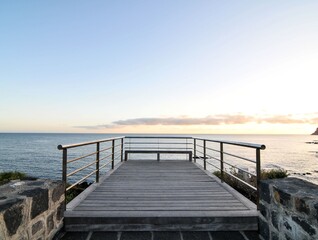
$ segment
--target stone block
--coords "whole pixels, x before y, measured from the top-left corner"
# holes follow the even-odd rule
[[[54,203],[58,201],[64,193],[65,187],[64,189],[64,184],[61,183],[59,184],[53,189],[52,194],[52,199]]]
[[[310,235],[312,236],[316,234],[316,230],[304,219],[301,219],[301,218],[297,216],[293,216],[292,219],[294,221],[300,226],[302,227],[302,229]]]
[[[314,215],[316,216],[317,222],[318,220],[318,203],[316,203],[315,205],[314,203],[315,213]]]
[[[286,207],[290,207],[292,205],[291,202],[291,195],[288,193],[281,190],[274,186],[273,188],[273,192],[274,196],[276,202],[281,204],[282,205]]]
[[[271,232],[271,238],[269,239],[274,240],[279,240],[279,236],[276,232],[272,231]]]
[[[260,201],[259,206],[259,210],[262,215],[266,218],[267,218],[267,214],[268,216],[267,211],[266,205],[265,207]]]
[[[284,219],[284,220],[283,224],[285,228],[287,231],[291,231],[292,229],[292,227],[289,223],[287,219]]]
[[[287,233],[286,232],[284,236],[286,240],[296,240],[294,238]]]
[[[57,209],[56,216],[56,220],[59,221],[63,219],[64,215],[65,206],[65,202],[62,202],[58,208]]]
[[[270,238],[269,224],[263,220],[261,219],[263,218],[259,218],[259,227],[260,235],[265,239],[270,239],[269,236]]]
[[[32,236],[39,232],[40,231],[44,229],[44,225],[42,220],[41,220],[37,222],[32,225]]]
[[[268,203],[271,203],[271,199],[269,185],[269,181],[264,180],[266,181],[261,181],[259,186],[260,188],[260,199]]]
[[[273,210],[271,213],[271,221],[273,226],[278,230],[279,230],[279,215],[277,211]]]
[[[15,234],[22,223],[23,221],[23,215],[24,205],[19,201],[14,204],[12,206],[10,202],[10,207],[4,211],[3,217],[4,219],[5,225],[10,236],[12,236]]]
[[[46,222],[47,234],[51,234],[49,233],[54,229],[54,225],[53,214],[54,213],[50,214],[47,218]]]
[[[10,199],[5,201],[1,201],[0,204],[0,213],[3,212],[4,212],[8,209],[12,207],[14,205],[18,205],[23,204],[21,203],[25,200],[16,198],[14,199]]]
[[[308,214],[306,215],[310,214],[310,208],[308,204],[307,204],[305,199],[304,198],[296,197],[295,197],[294,201],[295,205],[295,208],[298,212]]]
[[[36,189],[24,191],[21,195],[24,195],[28,197],[32,197],[31,215],[31,219],[33,219],[40,214],[47,210],[48,210],[48,189],[36,188]]]
[[[62,227],[63,223],[64,204],[61,191],[61,185],[60,181],[42,180],[27,180],[23,181],[17,181],[12,186],[12,182],[4,185],[0,186],[0,240],[5,239],[13,239],[26,240],[30,239],[34,240],[41,239],[51,239],[56,231]],[[57,201],[54,205],[48,203],[54,203],[53,198]],[[60,207],[60,211],[58,211],[57,207]]]

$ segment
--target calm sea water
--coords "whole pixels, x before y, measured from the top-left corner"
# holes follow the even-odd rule
[[[24,172],[35,177],[55,179],[61,179],[61,173],[62,163],[61,165],[62,152],[56,149],[58,144],[67,144],[106,138],[121,135],[111,134],[44,134],[22,133],[0,133],[0,172],[4,171],[15,170]],[[318,136],[302,135],[192,135],[194,136],[220,140],[226,140],[265,144],[267,149],[262,152],[262,168],[273,168],[278,167],[287,170],[290,175],[308,180],[314,183],[318,184],[318,144],[306,144],[306,142],[317,140]],[[243,156],[246,152],[242,152]]]

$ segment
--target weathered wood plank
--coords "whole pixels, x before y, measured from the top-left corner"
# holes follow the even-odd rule
[[[93,225],[99,229],[132,230],[149,228],[153,230],[164,229],[201,229],[205,227],[209,229],[257,229],[255,222],[257,218],[257,212],[255,208],[249,206],[230,190],[226,188],[214,178],[208,175],[194,164],[188,161],[128,161],[123,164],[102,182],[78,204],[72,210],[65,213],[65,223],[66,229],[80,229],[84,228],[91,229]]]

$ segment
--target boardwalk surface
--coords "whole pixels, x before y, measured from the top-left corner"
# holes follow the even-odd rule
[[[219,181],[207,174],[192,162],[184,161],[127,161],[110,175],[81,201],[65,213],[65,223],[66,229],[73,231],[84,230],[117,231],[126,231],[193,230],[257,230],[257,212],[255,206]]]

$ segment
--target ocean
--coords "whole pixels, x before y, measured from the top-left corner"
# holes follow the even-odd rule
[[[62,152],[57,149],[57,145],[76,143],[126,135],[124,134],[56,134],[52,133],[48,134],[40,133],[0,133],[0,172],[7,171],[21,171],[31,176],[40,178],[61,179],[62,171]],[[176,135],[179,136],[194,136],[204,138],[220,140],[225,140],[254,143],[266,145],[266,150],[261,151],[261,156],[262,168],[282,168],[288,171],[291,177],[297,177],[318,184],[318,144],[309,144],[305,142],[317,141],[318,137],[309,135],[199,135]]]

